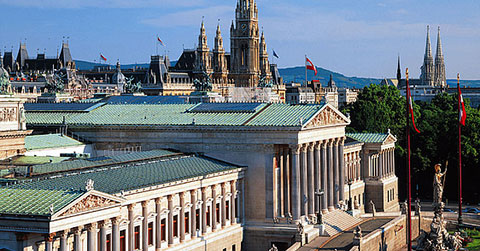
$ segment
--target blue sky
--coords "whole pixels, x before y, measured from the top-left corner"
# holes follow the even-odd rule
[[[413,77],[419,77],[425,47],[426,24],[431,24],[432,49],[435,54],[437,26],[441,27],[442,41],[446,64],[447,78],[454,78],[459,71],[463,79],[480,79],[480,0],[451,1],[447,0],[367,0],[257,0],[260,26],[264,29],[270,56],[273,48],[281,58],[272,60],[281,67],[303,65],[305,53],[316,65],[351,76],[372,77],[395,77],[397,54],[401,56],[402,68],[408,67]],[[213,46],[216,25],[219,18],[227,51],[229,51],[229,29],[237,0],[0,0],[2,19],[0,23],[0,50],[12,48],[17,52],[19,41],[26,38],[29,54],[35,56],[37,49],[53,57],[64,36],[68,36],[73,58],[92,61],[102,52],[113,64],[118,58],[122,64],[148,62],[151,55],[155,53],[156,33],[165,41],[166,47],[158,47],[162,55],[166,50],[172,60],[176,60],[184,48],[193,48],[198,40],[199,26],[204,15],[209,45]]]

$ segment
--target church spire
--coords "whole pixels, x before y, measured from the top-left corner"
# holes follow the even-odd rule
[[[425,53],[424,58],[424,62],[421,68],[421,78],[420,76],[423,85],[426,85],[433,86],[434,82],[434,74],[435,68],[431,50],[431,49],[429,27],[427,24],[427,35]]]
[[[218,24],[217,27],[215,41],[215,45],[214,50],[217,51],[224,51],[223,44],[223,39],[221,33],[220,24]]]
[[[444,57],[443,55],[441,42],[440,35],[440,27],[438,27],[437,44],[435,62],[435,84],[445,88],[446,84],[446,80],[445,71]]]
[[[202,20],[200,31],[199,39],[198,48],[204,50],[208,50],[207,39],[206,33],[205,30],[204,21]]]
[[[398,58],[397,71],[397,76],[398,84],[400,84],[401,78],[401,70],[400,61],[400,57],[398,54]]]

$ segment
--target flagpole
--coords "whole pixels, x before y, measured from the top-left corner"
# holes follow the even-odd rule
[[[463,224],[462,211],[462,165],[461,156],[462,158],[461,149],[461,126],[462,126],[461,122],[460,122],[462,118],[460,116],[461,109],[463,110],[461,106],[461,101],[459,81],[459,74],[457,74],[457,80],[458,100],[458,111],[459,115],[458,128],[458,144],[459,164],[458,168],[459,180],[459,200],[458,205],[459,209],[458,214],[458,227],[459,227]]]
[[[406,89],[407,93],[406,95],[407,99],[406,106],[406,124],[407,146],[407,180],[408,178],[407,186],[408,184],[407,193],[407,220],[408,230],[407,241],[408,251],[412,250],[411,238],[412,240],[411,229],[411,174],[411,167],[410,144],[410,133],[409,112],[409,104],[411,97],[409,97],[410,93],[409,92],[408,69],[407,67],[406,72]]]
[[[307,57],[305,53],[305,88],[307,85],[307,64],[306,66],[307,62]]]

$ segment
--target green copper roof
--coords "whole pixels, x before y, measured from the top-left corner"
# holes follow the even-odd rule
[[[382,133],[347,133],[346,136],[358,141],[368,143],[381,143],[385,141],[389,135],[390,134]]]
[[[83,145],[83,143],[67,136],[59,134],[48,134],[44,135],[31,135],[25,137],[25,148],[28,150],[32,150],[52,148],[57,148]]]
[[[147,126],[197,125],[220,126],[299,126],[301,119],[304,123],[320,110],[325,105],[301,105],[279,104],[263,104],[241,103],[212,103],[202,106],[202,109],[195,109],[199,104],[130,104],[122,105],[108,104],[97,108],[91,111],[83,113],[47,113],[31,111],[27,111],[27,124],[31,126],[34,125],[50,125],[61,124],[64,115],[67,124],[74,126],[118,125]]]
[[[13,157],[11,162],[10,163],[10,164],[15,165],[39,165],[49,163],[58,163],[68,159],[70,159],[70,157],[66,157],[46,156],[20,156],[16,157]]]
[[[94,190],[112,194],[124,191],[128,191],[161,184],[215,173],[239,168],[241,167],[201,156],[175,156],[163,159],[155,160],[151,160],[129,164],[113,166],[112,167],[91,169],[82,171],[65,173],[64,175],[57,175],[44,179],[28,181],[9,186],[13,188],[26,189],[79,190],[83,190],[88,179],[94,180]]]
[[[36,215],[43,216],[47,216],[55,213],[84,194],[87,191],[77,191],[57,190],[41,189],[37,188],[33,189],[25,188],[12,188],[7,187],[3,188],[0,188],[0,214]],[[53,204],[53,213],[50,212],[50,208]]]

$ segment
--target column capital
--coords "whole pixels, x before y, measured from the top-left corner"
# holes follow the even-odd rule
[[[53,242],[54,236],[55,238],[56,233],[49,233],[51,234],[47,234],[44,236],[44,240],[47,242]]]
[[[97,223],[91,223],[86,226],[86,230],[90,232],[95,231],[97,226]]]
[[[335,139],[328,139],[326,143],[328,146],[328,147],[332,147],[335,141]]]
[[[127,207],[128,211],[132,211],[135,206],[135,203],[134,203],[127,205]]]
[[[65,238],[63,239],[67,238],[69,233],[70,229],[66,229],[64,230],[59,232],[60,239],[61,238]]]
[[[142,201],[141,203],[142,207],[147,207],[148,205],[148,201]]]
[[[170,203],[173,199],[173,195],[171,194],[167,196],[168,203],[169,201]]]
[[[80,226],[73,228],[73,233],[76,235],[80,235],[82,233],[83,227],[84,226]]]
[[[301,149],[301,145],[295,144],[290,144],[289,147],[291,149],[292,153],[298,155],[300,153]]]
[[[221,182],[221,186],[222,190],[225,190],[227,183],[228,182],[223,182],[222,184]]]
[[[230,180],[230,184],[233,188],[236,184],[238,182],[236,180],[232,180],[231,182]]]
[[[105,219],[107,220],[100,221],[97,223],[98,227],[98,228],[102,228],[107,227],[105,226],[109,223],[109,219]]]
[[[161,202],[163,198],[164,197],[159,197],[155,198],[155,203],[157,204],[161,204]]]
[[[310,142],[312,143],[308,143],[307,146],[308,149],[307,150],[311,152],[312,151],[314,151],[316,143],[314,142]]]
[[[121,217],[119,216],[115,217],[114,217],[110,219],[113,226],[114,225],[118,225],[120,223],[121,219]]]
[[[314,147],[316,150],[320,150],[322,147],[322,142],[320,141],[318,141],[314,143]]]

